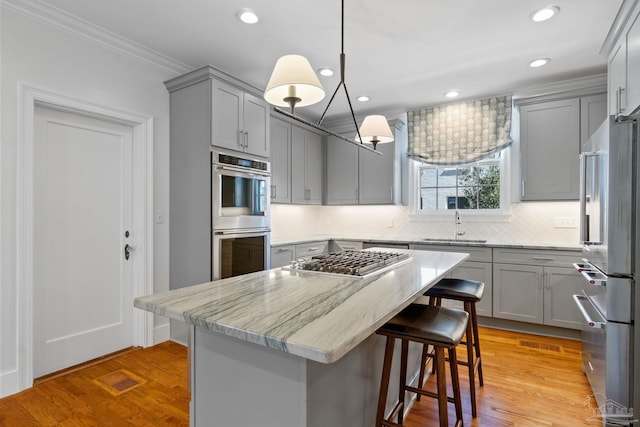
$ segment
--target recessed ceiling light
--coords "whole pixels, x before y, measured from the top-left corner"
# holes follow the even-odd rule
[[[534,68],[541,67],[545,65],[550,62],[550,59],[548,58],[541,58],[531,61],[529,64],[530,67]]]
[[[453,98],[459,96],[459,94],[460,94],[458,90],[452,90],[445,93],[445,96],[448,98]]]
[[[319,69],[318,70],[319,74],[326,77],[331,76],[334,74],[334,70],[330,67],[323,67]]]
[[[536,11],[529,16],[535,22],[542,22],[550,19],[557,14],[560,10],[558,6],[553,5],[547,6]]]
[[[370,97],[365,95],[362,95],[357,98],[358,101],[362,102],[366,102],[370,100]]]
[[[248,24],[254,24],[258,22],[259,20],[258,16],[257,16],[256,12],[251,9],[247,8],[241,8],[236,14],[237,19],[238,19],[242,22]]]

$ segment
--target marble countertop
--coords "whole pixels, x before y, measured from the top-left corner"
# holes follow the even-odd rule
[[[386,251],[408,253],[412,259],[394,268],[366,278],[355,278],[306,272],[288,271],[278,268],[183,288],[134,299],[135,307],[167,317],[322,363],[334,363],[372,334],[387,321],[420,296],[447,273],[469,257],[466,253],[413,250],[379,249]]]
[[[271,246],[280,246],[330,240],[349,241],[355,241],[373,244],[406,244],[411,245],[415,244],[448,246],[501,248],[524,249],[555,250],[577,251],[581,251],[581,247],[577,245],[565,245],[501,242],[488,241],[484,242],[472,241],[460,241],[441,239],[415,239],[398,237],[382,238],[373,238],[343,237],[323,234],[321,235],[302,236],[295,238],[271,238]]]

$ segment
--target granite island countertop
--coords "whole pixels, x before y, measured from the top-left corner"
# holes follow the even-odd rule
[[[277,268],[137,298],[134,303],[135,307],[193,325],[322,363],[333,363],[375,332],[378,328],[420,296],[447,273],[469,257],[467,253],[387,249],[380,250],[407,253],[412,259],[393,268],[365,278],[356,278],[299,271],[289,271]]]

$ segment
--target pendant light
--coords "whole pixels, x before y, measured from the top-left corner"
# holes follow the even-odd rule
[[[306,58],[298,55],[286,55],[278,60],[264,94],[265,100],[275,106],[290,106],[291,112],[288,116],[296,118],[293,107],[310,105],[323,99],[324,91],[318,79]],[[314,127],[334,135],[334,133],[327,131],[321,126],[328,109],[340,88],[343,88],[347,99],[351,115],[360,143],[367,142],[372,144],[375,151],[376,144],[394,141],[386,117],[378,115],[368,116],[363,120],[362,127],[358,127],[345,81],[345,64],[346,56],[344,52],[344,0],[341,0],[341,42],[340,65],[340,81],[323,112],[321,118]]]
[[[271,76],[264,94],[264,99],[272,105],[283,106],[289,106],[293,114],[295,106],[305,106],[314,104],[322,100],[325,95],[324,89],[309,62],[304,56],[298,55],[285,55],[278,59]]]
[[[392,142],[394,138],[387,121],[383,115],[370,115],[365,117],[359,130],[360,140],[365,143],[371,143],[375,150],[378,143],[385,143]]]

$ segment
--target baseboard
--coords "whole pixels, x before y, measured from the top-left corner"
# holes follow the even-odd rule
[[[169,340],[171,338],[170,329],[170,323],[165,323],[154,327],[153,338],[153,345]]]
[[[8,396],[16,393],[19,391],[18,380],[18,370],[14,370],[6,372],[0,374],[0,398]]]
[[[483,326],[491,328],[523,333],[569,339],[576,340],[581,340],[581,331],[577,330],[529,323],[509,320],[478,316],[478,322],[479,326]]]

